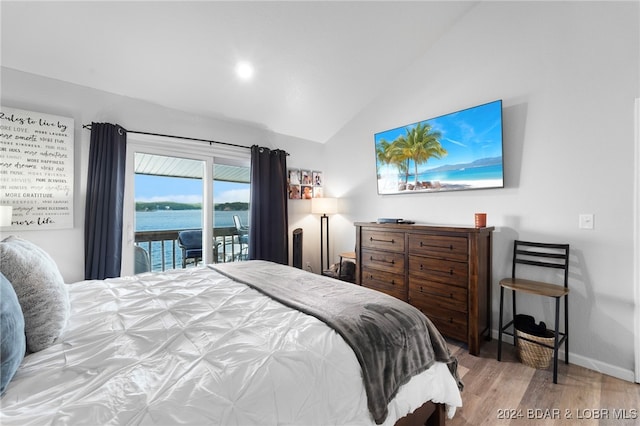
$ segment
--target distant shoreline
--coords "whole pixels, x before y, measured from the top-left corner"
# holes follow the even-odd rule
[[[177,211],[188,210],[202,210],[202,206],[201,203],[181,203],[169,201],[149,202],[143,202],[137,201],[135,207],[136,212],[149,212],[173,210]],[[249,211],[249,203],[241,202],[231,202],[229,203],[222,203],[214,204],[214,211]]]

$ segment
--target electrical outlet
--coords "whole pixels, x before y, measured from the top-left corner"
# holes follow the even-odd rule
[[[591,230],[594,229],[594,215],[592,214],[580,214],[579,217],[579,229],[587,229]]]

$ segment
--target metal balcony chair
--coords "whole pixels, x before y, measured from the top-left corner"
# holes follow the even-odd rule
[[[502,338],[504,334],[513,336],[515,346],[519,338],[538,345],[553,349],[553,382],[557,384],[558,351],[561,345],[565,344],[565,364],[569,364],[568,331],[568,300],[569,244],[554,244],[514,240],[514,245],[511,278],[505,278],[500,281],[499,337],[498,342],[498,351],[497,360],[501,361]],[[554,344],[550,346],[544,343],[517,336],[514,323],[516,316],[516,294],[519,292],[556,299],[555,301]],[[538,281],[520,278],[516,274],[516,265],[526,265],[537,267],[558,269],[562,271],[562,281],[560,285],[543,281]],[[503,325],[504,288],[512,291],[512,320]],[[559,328],[560,318],[560,298],[564,298],[564,328],[561,332]],[[513,332],[507,330],[513,326]]]
[[[249,236],[249,227],[242,224],[240,217],[237,215],[233,215],[234,226],[235,226],[238,237],[238,242],[240,246],[241,255],[240,253],[240,259],[245,260],[247,257],[248,252]]]
[[[202,230],[185,230],[178,233],[178,244],[182,251],[182,267],[185,268],[189,260],[192,260],[197,267],[198,261],[202,260]]]

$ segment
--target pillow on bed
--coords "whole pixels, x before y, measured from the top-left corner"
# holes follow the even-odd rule
[[[3,394],[6,388],[18,369],[24,357],[26,349],[26,344],[24,330],[24,319],[22,311],[15,292],[11,284],[1,272],[0,275],[0,358],[1,362],[0,381],[0,394]]]
[[[41,248],[30,242],[14,236],[9,236],[0,243],[0,270],[10,282],[14,289],[24,315],[27,348],[31,352],[37,352],[50,346],[63,331],[68,321],[70,306],[67,288],[54,260]]]

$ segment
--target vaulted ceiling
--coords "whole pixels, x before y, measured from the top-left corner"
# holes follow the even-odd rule
[[[325,142],[370,103],[390,81],[420,57],[477,2],[443,1],[316,1],[179,1],[117,1],[23,2],[2,1],[0,5],[2,34],[1,59],[2,66],[150,102],[201,116],[233,121],[316,142]],[[240,80],[234,71],[239,61],[247,61],[255,67],[252,80]],[[433,66],[444,66],[434,61]]]

